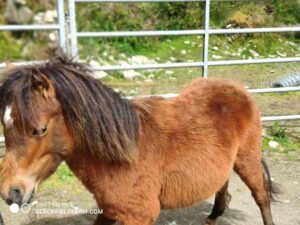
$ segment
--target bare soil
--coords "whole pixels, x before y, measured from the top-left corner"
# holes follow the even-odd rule
[[[6,225],[79,225],[92,224],[96,216],[89,213],[77,215],[41,214],[37,214],[34,209],[44,207],[48,208],[71,207],[77,207],[88,210],[96,207],[95,201],[93,200],[92,195],[85,190],[78,181],[78,189],[75,191],[55,190],[45,190],[39,193],[36,201],[30,213],[25,213],[19,212],[13,215],[9,210],[8,206],[2,201],[0,203],[0,209]],[[300,225],[300,161],[289,161],[281,156],[266,156],[272,174],[272,178],[278,183],[282,193],[277,196],[277,201],[272,203],[272,208],[274,220],[277,225]],[[263,225],[259,210],[252,197],[248,189],[242,182],[237,175],[233,173],[230,180],[230,191],[232,195],[232,200],[229,207],[219,221],[219,225]],[[155,225],[201,225],[211,210],[213,201],[213,197],[206,201],[194,206],[183,209],[163,211]]]

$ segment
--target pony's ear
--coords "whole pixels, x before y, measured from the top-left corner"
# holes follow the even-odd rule
[[[46,98],[53,97],[55,96],[54,88],[50,80],[44,75],[40,73],[33,73],[32,76],[32,83],[34,88],[42,95]]]
[[[6,70],[9,71],[13,70],[15,66],[16,65],[11,64],[13,63],[6,62]]]

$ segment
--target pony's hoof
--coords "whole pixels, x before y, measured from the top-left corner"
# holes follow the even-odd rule
[[[212,220],[208,218],[207,218],[204,224],[205,225],[217,225],[217,220]]]
[[[230,193],[228,191],[226,198],[226,208],[229,208],[229,205],[232,199],[232,197]]]

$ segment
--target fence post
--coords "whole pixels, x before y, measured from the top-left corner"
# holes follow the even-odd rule
[[[70,26],[71,44],[71,56],[73,57],[77,56],[78,52],[77,43],[77,34],[76,23],[75,6],[75,0],[69,0],[69,6]]]
[[[64,0],[57,0],[57,12],[58,16],[59,34],[59,44],[60,46],[66,54],[67,49],[66,48],[66,34],[65,30],[66,26],[65,21],[64,2]]]
[[[205,31],[204,35],[203,52],[203,61],[204,63],[202,72],[202,76],[203,78],[207,78],[208,74],[208,60],[209,42],[209,38],[210,20],[210,0],[206,0],[205,5],[205,24],[204,31]]]

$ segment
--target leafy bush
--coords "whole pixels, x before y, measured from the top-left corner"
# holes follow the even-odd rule
[[[275,17],[276,21],[281,23],[288,24],[295,24],[300,23],[300,2],[296,0],[275,0]]]
[[[286,128],[279,123],[280,122],[275,122],[273,126],[269,129],[271,130],[269,131],[271,136],[281,138],[285,138],[287,137]]]

